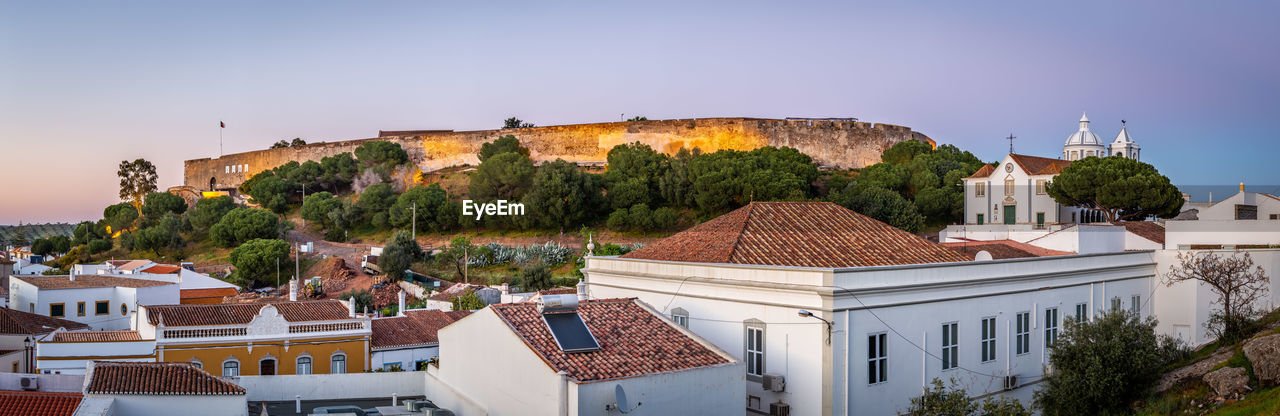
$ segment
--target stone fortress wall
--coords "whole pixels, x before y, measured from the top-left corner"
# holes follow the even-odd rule
[[[376,138],[316,143],[295,147],[262,150],[184,161],[184,185],[203,190],[235,188],[257,173],[294,161],[319,160],[324,157],[354,151],[361,143],[371,140],[385,140],[399,143],[407,152],[411,161],[427,172],[451,166],[478,163],[477,154],[482,144],[506,135],[513,135],[530,150],[534,163],[561,159],[582,164],[604,164],[609,149],[619,144],[638,142],[646,144],[661,152],[674,155],[680,148],[701,148],[705,153],[724,149],[749,150],[765,146],[792,147],[810,156],[820,165],[838,168],[859,168],[879,162],[881,153],[894,144],[909,140],[919,140],[936,146],[932,139],[907,127],[854,121],[762,119],[757,118],[706,118],[599,123],[472,131],[384,131]]]

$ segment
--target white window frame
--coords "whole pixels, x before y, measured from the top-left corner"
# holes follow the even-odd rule
[[[1059,327],[1059,311],[1057,307],[1045,308],[1044,325],[1044,331],[1045,335],[1044,346],[1046,350],[1056,343]]]
[[[330,356],[330,374],[343,374],[347,373],[347,365],[348,363],[346,354],[341,352],[336,352]],[[336,364],[340,362],[341,364],[341,371],[335,371]],[[338,358],[342,358],[339,362]]]
[[[1013,196],[1016,191],[1016,184],[1014,179],[1010,176],[1004,180],[1004,195],[1009,196]]]
[[[314,369],[314,359],[309,355],[299,355],[295,360],[295,374],[302,375],[308,375],[313,373]],[[304,367],[303,359],[307,360]],[[302,369],[305,368],[305,371]]]
[[[1035,181],[1036,187],[1036,194],[1041,195],[1046,194],[1047,180],[1043,179],[1039,179]]]
[[[1077,303],[1076,306],[1076,313],[1075,317],[1078,324],[1086,321],[1089,319],[1089,312],[1088,303]]]
[[[1031,311],[1018,312],[1015,316],[1016,326],[1015,338],[1016,342],[1016,348],[1015,355],[1024,355],[1030,353]]]
[[[868,350],[868,384],[871,385],[886,383],[888,379],[887,363],[888,359],[887,351],[888,347],[887,342],[887,332],[879,332],[875,333],[868,333],[867,338],[868,342],[867,346]]]
[[[980,362],[984,363],[993,362],[997,359],[996,350],[996,318],[992,316],[981,318],[980,332]]]
[[[689,315],[688,311],[682,308],[674,308],[671,313],[671,317],[672,321],[678,325],[687,329],[689,326]]]
[[[193,359],[189,361],[193,366],[199,369],[203,369],[203,363],[198,359],[193,358]]]
[[[955,369],[958,365],[958,322],[954,321],[942,324],[941,353],[942,369],[944,371]]]
[[[1111,312],[1119,312],[1122,308],[1122,302],[1120,296],[1116,296],[1111,299]]]
[[[1131,295],[1131,299],[1130,312],[1136,317],[1141,318],[1141,295]]]
[[[743,351],[744,349],[743,359],[746,364],[746,376],[747,380],[752,381],[761,382],[766,369],[767,357],[766,346],[767,342],[766,335],[766,326],[764,322],[756,319],[750,319],[744,322],[743,334],[744,338]]]
[[[241,372],[241,365],[240,360],[233,358],[222,361],[222,377],[236,377],[240,376]],[[234,364],[231,372],[235,374],[228,374],[228,364]]]
[[[402,362],[384,362],[382,368],[384,372],[389,371],[394,371],[396,367],[400,368],[400,371],[404,371],[404,368]]]
[[[985,197],[986,193],[986,187],[984,182],[979,182],[975,184],[975,197]]]

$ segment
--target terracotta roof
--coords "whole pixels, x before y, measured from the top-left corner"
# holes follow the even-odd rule
[[[143,341],[137,330],[118,330],[116,331],[79,331],[69,332],[65,331],[55,332],[51,340],[45,342],[106,342],[129,341]]]
[[[227,296],[236,296],[239,292],[235,288],[231,288],[215,288],[193,289],[184,289],[180,290],[180,299],[207,298],[221,298]]]
[[[132,260],[115,267],[119,270],[130,271],[145,266],[152,263],[150,260]]]
[[[188,362],[170,362],[158,363],[98,361],[87,371],[85,392],[95,394],[140,395],[245,395],[245,389],[240,386],[212,375]]]
[[[620,257],[626,258],[708,263],[727,263],[811,267],[851,267],[949,262],[970,260],[958,252],[829,202],[755,202]]]
[[[162,315],[164,326],[242,325],[250,323],[263,307],[270,306],[276,307],[287,322],[299,322],[349,319],[348,310],[345,305],[336,300],[309,301],[269,303],[225,304],[150,305],[146,306],[148,322],[157,326]]]
[[[171,274],[178,273],[181,267],[172,265],[157,265],[141,270],[142,273],[157,274]]]
[[[1126,221],[1122,222],[1115,222],[1114,225],[1121,225],[1125,227],[1127,231],[1153,242],[1163,245],[1165,242],[1165,227],[1155,222],[1141,221]]]
[[[17,263],[14,261],[9,259],[5,256],[0,255],[0,264],[5,264],[9,265]]]
[[[2,390],[0,394],[0,414],[7,415],[40,416],[68,416],[73,415],[83,398],[83,394],[75,393],[24,391],[16,391]]]
[[[113,267],[118,267],[125,264],[129,263],[132,260],[110,260],[105,262]]]
[[[1024,258],[1077,254],[1071,252],[1048,249],[1012,240],[997,240],[975,241],[942,243],[943,245],[959,251],[971,259],[980,251],[986,251],[991,254],[993,259]]]
[[[13,278],[29,283],[41,289],[61,289],[107,287],[125,287],[134,288],[149,287],[178,284],[173,282],[129,278],[106,275],[76,275],[75,280],[71,280],[68,276],[14,276]]]
[[[982,168],[981,168],[973,174],[965,178],[985,178],[991,176],[989,175],[995,171],[995,167],[989,164],[984,164]]]
[[[372,348],[376,349],[396,347],[426,345],[438,343],[438,330],[470,314],[469,311],[413,310],[407,310],[404,316],[374,319],[372,323]]]
[[[566,353],[560,349],[537,310],[535,303],[497,304],[489,307],[536,353],[553,369],[564,372],[577,381],[603,380],[690,369],[730,363],[731,361],[719,352],[710,348],[633,298],[621,299],[588,300],[579,305],[578,312],[600,345],[601,349],[588,352]]]
[[[69,330],[79,330],[90,329],[89,325],[68,320],[60,319],[32,313],[24,312],[8,308],[0,308],[0,334],[23,334],[32,335],[49,333],[60,327]]]
[[[1025,171],[1032,175],[1042,175],[1051,174],[1055,175],[1059,173],[1066,167],[1070,165],[1071,161],[1050,158],[1013,154],[1008,155]]]

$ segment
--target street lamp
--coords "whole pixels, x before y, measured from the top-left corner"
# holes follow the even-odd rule
[[[26,366],[25,372],[31,373],[31,363],[32,347],[31,345],[32,341],[30,337],[26,337],[24,340],[24,352],[25,358],[24,363]]]
[[[829,321],[812,313],[811,311],[800,309],[802,310],[798,310],[798,315],[802,317],[807,317],[814,318],[820,320],[826,324],[827,334],[826,342],[829,346],[831,344],[832,322]]]

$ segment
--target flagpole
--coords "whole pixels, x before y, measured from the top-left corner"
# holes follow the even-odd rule
[[[220,158],[223,154],[223,131],[225,128],[223,122],[220,121],[219,136],[219,156]]]

